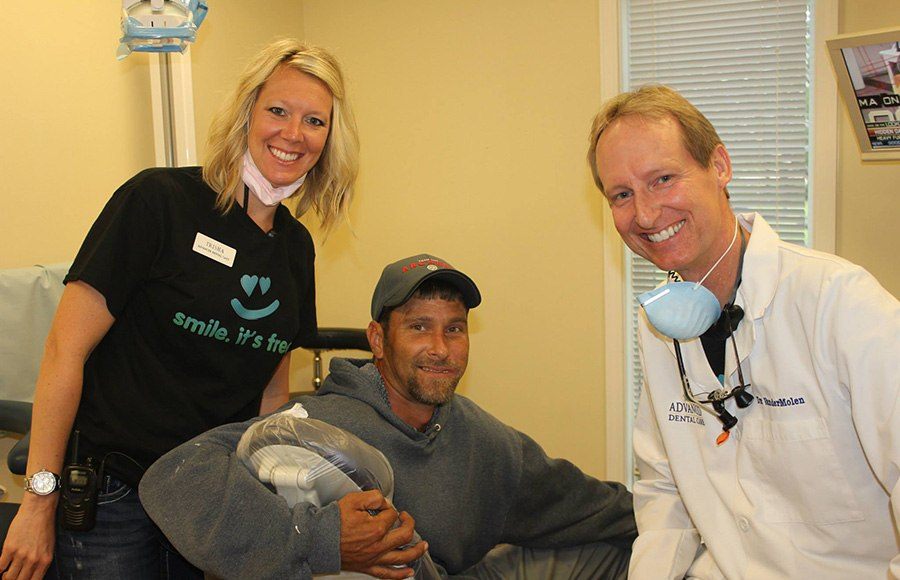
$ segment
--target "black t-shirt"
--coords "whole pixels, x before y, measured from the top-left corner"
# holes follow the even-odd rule
[[[82,395],[74,426],[80,431],[79,455],[105,461],[106,471],[135,486],[146,468],[168,450],[215,426],[257,416],[262,393],[282,358],[300,338],[315,333],[314,247],[309,232],[282,206],[277,209],[272,232],[265,233],[238,207],[224,215],[214,208],[216,194],[202,180],[200,167],[175,169],[149,169],[140,173],[117,190],[90,230],[65,281],[82,280],[103,294],[115,322],[85,363]]]

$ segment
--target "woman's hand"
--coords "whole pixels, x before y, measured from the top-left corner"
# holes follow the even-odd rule
[[[0,568],[3,580],[40,580],[44,575],[52,560],[55,546],[55,516],[58,497],[58,493],[47,496],[36,496],[26,493],[21,506],[10,526],[0,557]]]

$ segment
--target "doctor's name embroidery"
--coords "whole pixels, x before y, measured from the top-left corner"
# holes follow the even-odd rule
[[[701,425],[705,425],[700,406],[694,403],[677,401],[671,403],[669,407],[668,422],[678,422],[691,423]]]
[[[777,399],[771,399],[767,397],[756,396],[756,400],[759,404],[771,407],[787,407],[806,404],[804,397],[781,397]]]

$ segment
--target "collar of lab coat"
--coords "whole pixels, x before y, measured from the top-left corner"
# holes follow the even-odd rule
[[[741,284],[738,290],[739,303],[745,311],[745,317],[754,320],[761,319],[775,296],[781,267],[777,251],[779,237],[757,212],[737,215],[741,224],[752,233],[744,258]]]

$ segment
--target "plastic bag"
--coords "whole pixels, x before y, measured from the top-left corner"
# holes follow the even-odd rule
[[[310,418],[301,404],[296,404],[292,407],[253,424],[243,435],[238,445],[237,456],[260,481],[269,485],[292,506],[299,502],[306,502],[320,507],[338,500],[348,493],[377,489],[392,502],[394,482],[392,469],[386,457],[379,451],[349,432],[319,420]],[[428,580],[441,578],[428,553],[410,565],[418,579]],[[346,578],[354,575],[343,572],[339,577]],[[422,540],[416,533],[413,544]],[[369,576],[356,574],[360,578]]]

